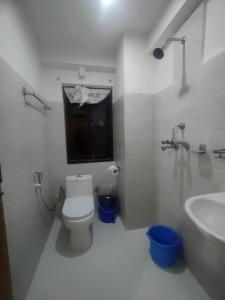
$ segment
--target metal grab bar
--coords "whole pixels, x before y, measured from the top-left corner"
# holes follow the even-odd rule
[[[30,92],[24,87],[22,88],[22,92],[25,98],[25,96],[31,96],[38,100],[38,101],[44,105],[44,109],[47,110],[51,110],[51,108],[45,100],[39,97],[39,96],[32,92]],[[25,99],[26,103],[28,103],[27,100],[26,101]]]
[[[213,154],[217,154],[219,155],[215,157],[217,158],[221,158],[225,159],[225,156],[222,155],[225,155],[225,149],[219,149],[217,150],[213,150]]]

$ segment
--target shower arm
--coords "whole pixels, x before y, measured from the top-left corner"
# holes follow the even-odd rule
[[[161,48],[161,49],[165,50],[168,45],[172,42],[175,41],[175,42],[179,42],[183,45],[184,45],[186,40],[186,36],[181,37],[183,38],[168,38],[165,43]]]

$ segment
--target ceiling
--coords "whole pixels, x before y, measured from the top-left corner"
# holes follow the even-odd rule
[[[112,3],[106,7],[103,6],[101,0],[19,0],[25,13],[30,21],[32,30],[37,38],[39,47],[43,56],[51,54],[53,55],[60,52],[61,57],[70,55],[81,57],[87,57],[92,56],[95,58],[110,58],[114,57],[123,32],[135,32],[148,33],[152,30],[164,11],[166,7],[172,0],[112,0]]]

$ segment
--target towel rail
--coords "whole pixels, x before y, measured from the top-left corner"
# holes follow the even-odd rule
[[[216,154],[219,155],[214,157],[219,158],[225,159],[225,155],[224,157],[225,153],[225,149],[219,149],[217,150],[213,150],[213,154]]]
[[[46,101],[39,96],[33,92],[28,91],[25,87],[22,88],[22,92],[25,98],[25,96],[31,96],[33,97],[41,103],[43,104],[45,110],[51,110],[51,108]]]

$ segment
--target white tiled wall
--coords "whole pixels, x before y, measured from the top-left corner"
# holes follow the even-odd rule
[[[86,72],[86,76],[85,80],[80,80],[77,71],[73,70],[69,70],[49,68],[43,68],[42,79],[42,92],[45,98],[49,100],[53,109],[49,112],[47,120],[47,128],[48,140],[47,149],[49,173],[51,180],[51,192],[54,194],[55,189],[60,185],[65,186],[65,179],[67,175],[80,174],[92,174],[93,176],[94,186],[101,185],[101,193],[109,193],[114,192],[116,179],[107,171],[108,167],[115,162],[90,163],[76,164],[67,164],[65,128],[64,113],[64,109],[62,89],[62,84],[70,84],[79,83],[91,85],[113,86],[113,81],[114,77],[113,73],[95,72]]]
[[[64,185],[66,175],[77,173],[90,173],[94,175],[94,185],[100,184],[107,191],[115,187],[116,180],[119,194],[122,220],[128,229],[150,225],[153,221],[168,224],[180,230],[184,239],[186,259],[195,276],[214,299],[221,300],[225,298],[224,285],[224,254],[207,241],[188,219],[184,212],[184,203],[187,198],[197,194],[224,191],[225,181],[225,161],[213,158],[212,149],[225,147],[225,69],[225,56],[224,52],[204,65],[201,58],[202,29],[202,7],[200,7],[178,32],[177,36],[187,35],[187,41],[184,53],[179,44],[174,45],[174,83],[157,95],[145,94],[125,94],[114,103],[114,147],[115,159],[120,168],[120,174],[116,179],[105,171],[111,163],[67,165],[66,160],[64,117],[61,90],[62,80],[74,82],[76,76],[71,72],[58,71],[52,70],[43,75],[43,92],[47,99],[50,98],[53,109],[47,116],[24,105],[24,100],[21,94],[21,87],[27,84],[1,60],[0,63],[0,160],[3,171],[3,179],[4,203],[15,300],[24,298],[45,242],[52,219],[45,212],[35,196],[33,185],[33,172],[40,168],[51,180],[45,183],[46,191],[54,197],[56,189],[59,185]],[[206,142],[209,152],[204,157],[185,150],[160,152],[161,139],[170,138],[172,128],[181,121],[186,123],[185,138],[192,146]],[[114,78],[108,75],[101,79],[108,84]],[[92,76],[93,84],[100,79]]]
[[[116,179],[116,183],[117,191],[120,203],[120,215],[123,221],[126,219],[125,198],[125,167],[124,163],[125,157],[125,134],[124,136],[125,131],[124,114],[124,96],[121,96],[117,101],[113,103],[113,122],[114,144],[114,158],[116,163],[120,168],[120,172]]]
[[[153,141],[153,130],[154,124],[153,120],[154,104],[154,96],[149,94],[126,94],[114,104],[115,108],[115,117],[114,121],[115,125],[115,146],[116,160],[122,169],[118,181],[118,189],[121,206],[121,214],[125,226],[129,229],[148,226],[151,222],[151,215],[153,211],[153,198],[154,164],[152,157],[154,148]]]
[[[53,109],[49,112],[47,120],[47,132],[48,136],[47,147],[48,163],[49,175],[51,179],[51,191],[54,191],[60,185],[65,186],[65,180],[67,175],[82,174],[93,174],[93,182],[94,186],[100,185],[102,189],[101,192],[104,193],[109,193],[113,191],[115,186],[115,177],[112,176],[110,172],[107,172],[108,167],[114,163],[112,162],[91,163],[77,164],[67,164],[66,145],[65,131],[64,112],[63,102],[50,102]]]
[[[44,193],[48,194],[48,178],[46,156],[46,115],[25,105],[22,93],[22,86],[27,85],[3,60],[0,60],[0,162],[2,166],[3,183],[2,188],[4,193],[3,200],[5,215],[11,269],[13,288],[14,300],[19,300],[24,299],[43,249],[51,224],[51,217],[47,214],[40,201],[35,194],[33,177],[35,170],[40,170],[44,171],[45,181]]]
[[[133,228],[144,227],[150,225],[152,220],[153,206],[153,197],[154,163],[152,157],[154,146],[153,134],[154,132],[154,120],[153,116],[154,112],[154,96],[149,94],[126,94],[125,97],[125,163],[125,183],[126,205],[127,215],[125,224],[129,228]]]
[[[25,105],[22,90],[23,85],[31,89],[23,79],[2,60],[0,60],[0,162],[2,166],[4,199],[4,205],[13,285],[14,299],[19,300],[24,299],[32,279],[51,225],[52,218],[43,207],[40,198],[36,198],[34,187],[34,171],[39,170],[44,171],[44,192],[51,206],[55,200],[58,186],[65,186],[65,179],[67,175],[80,174],[92,174],[95,186],[100,185],[103,193],[110,193],[115,187],[115,178],[106,170],[114,162],[109,162],[86,164],[68,165],[66,161],[66,149],[63,104],[61,90],[61,83],[55,78],[55,72],[48,74],[50,86],[43,84],[43,89],[47,94],[46,99],[55,100],[50,102],[52,110],[45,113],[39,111]],[[38,105],[36,101],[30,98],[33,104]],[[97,75],[93,80],[99,81]],[[107,82],[109,77],[103,76]],[[47,96],[52,94],[53,99]],[[60,77],[64,74],[61,70]],[[45,85],[49,89],[44,89]]]
[[[202,235],[188,219],[184,211],[184,204],[186,199],[191,196],[200,194],[224,191],[225,183],[225,161],[221,159],[216,159],[212,153],[213,149],[224,148],[225,144],[225,52],[203,65],[201,55],[202,31],[202,5],[198,10],[189,18],[176,35],[177,36],[187,35],[187,40],[183,59],[182,47],[178,44],[174,45],[174,81],[172,85],[156,96],[155,149],[155,186],[156,222],[168,224],[181,231],[184,241],[184,246],[187,262],[196,277],[210,295],[212,299],[225,300],[224,278],[225,274],[225,260],[224,251],[217,248]],[[164,152],[160,151],[161,140],[170,138],[172,128],[180,122],[184,122],[186,126],[184,138],[192,147],[202,143],[207,144],[209,154],[200,156],[189,151],[183,150],[174,151],[168,150]]]

